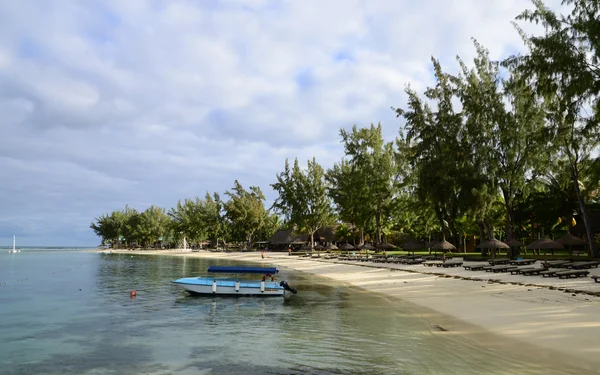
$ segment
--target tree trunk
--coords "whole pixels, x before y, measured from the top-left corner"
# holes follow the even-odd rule
[[[430,256],[431,254],[431,246],[429,246],[431,242],[431,232],[428,232],[428,251]],[[414,252],[413,253],[414,255]]]
[[[488,216],[485,219],[485,225],[487,230],[488,240],[491,240],[495,238],[495,236],[493,230],[493,226],[490,221]],[[496,254],[497,249],[493,248],[494,249],[490,249],[490,250],[492,254],[492,259],[496,258],[495,257],[495,252]]]
[[[310,247],[311,255],[314,249],[314,233],[317,231],[313,231],[311,228],[310,237]],[[319,256],[321,255],[319,254],[318,254]]]
[[[377,237],[376,239],[377,243],[381,243],[381,208],[378,208],[376,214],[376,221],[377,233]]]
[[[252,251],[252,234],[248,234],[247,237],[247,243],[248,241],[247,249],[248,251]]]
[[[509,241],[513,239],[513,228],[512,207],[512,201],[508,193],[503,190],[503,194],[505,203],[506,217],[506,227],[507,241]]]
[[[485,228],[483,222],[480,220],[478,220],[477,223],[479,228],[480,234],[479,239],[480,237],[480,244],[485,241],[484,240],[485,232]],[[487,249],[481,248],[481,252],[482,256],[485,255],[487,255]]]
[[[444,222],[443,215],[441,212],[441,210],[437,210],[440,211],[437,214],[440,225],[440,228],[442,236],[442,241],[445,241],[446,237],[445,236],[445,227]]]
[[[460,236],[457,231],[456,228],[454,220],[449,220],[449,228],[451,232],[450,234],[452,239],[454,242],[454,244],[459,244],[460,240]]]
[[[575,166],[571,166],[571,173],[574,186],[585,228],[589,249],[589,255],[595,258],[599,256],[597,249],[595,245],[592,230],[584,200],[579,187],[578,180],[579,176],[576,164]]]

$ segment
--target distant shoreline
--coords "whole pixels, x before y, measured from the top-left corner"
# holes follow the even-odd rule
[[[437,326],[451,332],[467,335],[490,345],[485,335],[491,333],[545,350],[541,353],[550,361],[560,359],[560,363],[583,367],[593,373],[600,373],[600,326],[597,322],[600,315],[600,297],[562,291],[526,284],[520,284],[491,280],[501,278],[495,274],[467,271],[461,268],[435,270],[422,266],[405,266],[392,270],[390,265],[341,262],[329,260],[303,258],[282,253],[268,252],[265,259],[261,259],[260,252],[187,252],[172,250],[111,250],[112,253],[179,256],[273,264],[281,267],[329,278],[371,292],[379,293],[386,297],[398,298],[432,311]],[[582,291],[592,292],[591,287],[600,293],[600,284],[589,286],[589,277]],[[572,284],[574,289],[585,281],[573,279],[559,281]],[[540,276],[520,276],[534,283]],[[507,280],[519,281],[519,275]],[[474,275],[483,276],[475,280]],[[99,253],[107,251],[95,249]]]

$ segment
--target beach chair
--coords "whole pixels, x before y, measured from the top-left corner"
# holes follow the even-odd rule
[[[420,264],[424,262],[424,260],[422,259],[407,259],[402,262],[404,264],[411,265]]]
[[[527,276],[534,275],[538,275],[546,269],[544,268],[536,267],[534,268],[530,268],[521,270],[521,274]]]
[[[496,273],[503,272],[508,272],[509,269],[515,268],[514,266],[505,264],[500,264],[502,265],[497,265],[489,267],[485,267],[484,269],[488,272],[492,272]]]
[[[568,268],[575,269],[588,269],[593,267],[597,268],[600,262],[596,261],[583,261],[579,262],[574,262],[570,264]]]
[[[511,268],[507,269],[507,271],[514,275],[520,274],[524,271],[531,270],[529,269],[534,269],[534,267],[513,267],[515,268]]]
[[[507,258],[496,258],[498,259],[493,259],[489,260],[489,264],[493,266],[496,265],[501,265],[506,264],[511,260]]]
[[[543,271],[539,273],[544,277],[553,277],[557,275],[555,273],[568,271],[568,269],[562,268],[558,268],[556,269]]]
[[[514,265],[529,265],[533,264],[538,260],[534,259],[518,259],[516,260],[512,260],[508,262],[509,264]]]
[[[465,270],[477,271],[478,270],[483,270],[483,268],[488,266],[488,264],[486,263],[480,263],[478,264],[468,264],[463,266]]]
[[[569,271],[564,271],[555,273],[555,276],[559,277],[560,279],[567,278],[575,277],[575,278],[579,277],[583,277],[588,276],[590,272],[586,270],[567,270]]]
[[[447,268],[452,267],[458,267],[464,264],[463,263],[462,261],[446,261],[448,262],[441,263],[441,267]]]
[[[566,268],[566,265],[570,264],[572,262],[565,260],[554,260],[556,261],[551,261],[543,262],[541,263],[546,265],[550,268]]]

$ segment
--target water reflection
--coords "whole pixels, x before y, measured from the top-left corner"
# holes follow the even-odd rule
[[[58,267],[71,269],[85,261],[88,270],[67,273],[56,279],[46,278],[40,294],[33,294],[36,304],[30,304],[26,298],[10,305],[12,313],[0,312],[0,340],[9,348],[0,354],[3,374],[178,374],[462,374],[586,374],[583,370],[561,367],[530,354],[519,354],[499,347],[485,348],[478,342],[450,332],[437,332],[415,307],[398,300],[390,300],[360,292],[313,276],[282,270],[280,276],[300,291],[288,298],[233,297],[192,297],[169,281],[177,278],[203,274],[210,262],[196,258],[110,254],[105,255],[89,254],[77,256],[71,254],[45,266],[48,271]],[[0,302],[12,301],[27,288],[11,289],[0,295]],[[41,268],[26,268],[13,271],[34,278]],[[234,263],[221,260],[209,264],[227,265]],[[132,288],[138,292],[135,298],[128,297]],[[84,288],[82,293],[74,289],[73,285]]]

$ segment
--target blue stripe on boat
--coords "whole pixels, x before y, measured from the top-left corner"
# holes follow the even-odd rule
[[[278,273],[278,269],[275,267],[255,267],[233,266],[209,266],[207,271],[210,272],[233,273],[243,273],[266,274],[273,274]]]

